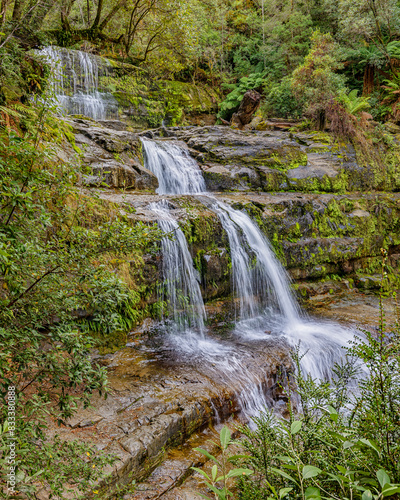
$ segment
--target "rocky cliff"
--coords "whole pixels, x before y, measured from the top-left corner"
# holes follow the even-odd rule
[[[300,294],[305,300],[322,294],[322,303],[330,299],[332,294],[352,288],[366,289],[379,287],[379,280],[370,275],[380,274],[381,248],[387,249],[394,277],[400,266],[400,147],[395,134],[391,134],[391,146],[370,147],[360,152],[361,146],[336,141],[326,133],[298,133],[286,131],[237,131],[220,126],[160,128],[139,134],[127,131],[125,125],[117,121],[95,122],[76,118],[70,121],[81,160],[87,168],[87,174],[80,180],[89,194],[94,191],[106,203],[128,204],[136,210],[130,217],[155,224],[154,214],[145,208],[153,201],[158,182],[154,174],[144,167],[140,135],[185,144],[202,169],[207,187],[218,198],[250,214],[270,240],[278,256],[296,282]],[[207,301],[230,297],[230,261],[228,240],[215,213],[207,208],[208,198],[186,196],[167,196],[174,215],[186,234],[194,261],[201,275],[203,295]],[[160,264],[160,259],[148,258],[146,275],[154,277]],[[75,154],[72,147],[66,147],[67,155]],[[157,300],[153,289],[151,301]]]

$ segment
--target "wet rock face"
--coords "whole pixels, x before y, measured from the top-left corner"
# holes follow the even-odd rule
[[[288,191],[311,192],[339,192],[375,189],[390,191],[400,189],[400,153],[398,149],[388,150],[378,147],[365,150],[335,139],[327,133],[293,133],[286,130],[250,131],[240,131],[221,126],[208,127],[174,127],[167,129],[159,129],[153,132],[154,136],[160,135],[179,138],[185,141],[201,165],[208,189],[212,191]]]
[[[91,174],[83,177],[84,184],[91,186],[105,185],[109,187],[126,189],[143,190],[154,192],[158,185],[158,181],[155,175],[143,166],[140,140],[136,134],[118,128],[116,124],[121,122],[114,121],[110,124],[106,121],[101,124],[89,120],[78,119],[74,120],[68,120],[73,128],[75,136],[75,144],[82,152],[81,159],[84,165],[90,168]]]
[[[247,378],[233,377],[218,367],[218,357],[208,359],[195,350],[188,351],[180,350],[180,346],[157,334],[147,337],[142,332],[126,348],[112,355],[96,359],[108,368],[110,392],[106,400],[94,397],[91,408],[81,410],[61,427],[52,429],[64,439],[76,439],[90,442],[107,453],[115,454],[118,462],[108,469],[112,479],[95,488],[103,493],[109,492],[117,485],[122,486],[135,480],[142,480],[151,474],[154,468],[165,458],[168,448],[182,445],[194,432],[219,419],[241,413],[237,395],[248,385],[258,383],[261,378],[272,401],[282,397],[277,383],[282,371],[287,372],[293,369],[286,344],[278,339],[264,342],[237,342],[237,348],[234,340],[226,341],[220,356],[229,357],[229,352],[240,350]],[[179,344],[186,343],[184,338],[179,340]]]
[[[216,198],[240,210],[246,211],[258,224],[271,243],[278,257],[293,279],[299,282],[306,280],[317,281],[335,275],[339,279],[349,283],[343,290],[356,286],[360,288],[373,289],[373,285],[358,278],[361,273],[368,273],[371,268],[379,271],[381,264],[381,247],[387,245],[389,256],[389,264],[399,271],[400,257],[400,193],[388,194],[381,193],[359,195],[355,193],[346,195],[282,193],[232,193],[228,194],[215,194]],[[169,201],[172,216],[177,219],[187,239],[194,264],[200,275],[203,298],[206,302],[229,297],[231,293],[231,266],[229,242],[217,216],[209,207],[212,202],[208,196],[162,196]],[[155,223],[154,214],[147,210],[148,204],[160,198],[150,195],[125,195],[103,192],[99,196],[110,201],[130,203],[137,210],[133,216],[138,220]],[[145,266],[145,275],[154,276],[154,266],[163,264],[161,253],[156,264],[152,261],[152,273],[146,271],[150,265]],[[308,299],[312,294],[307,293],[301,297]]]

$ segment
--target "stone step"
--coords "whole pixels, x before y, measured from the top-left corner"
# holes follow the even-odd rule
[[[200,493],[207,494],[207,489],[203,482],[200,474],[192,470],[192,467],[205,468],[208,474],[214,463],[193,448],[199,447],[205,449],[212,455],[218,457],[219,449],[216,443],[219,443],[219,433],[223,424],[219,424],[207,428],[191,437],[184,445],[170,450],[162,464],[154,470],[146,480],[132,486],[133,492],[116,498],[126,500],[155,500],[161,498],[171,500],[183,499],[188,500],[201,498]],[[241,422],[231,417],[225,424],[230,428],[233,436],[239,435],[237,427]]]

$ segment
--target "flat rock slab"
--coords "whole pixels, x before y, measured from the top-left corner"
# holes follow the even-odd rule
[[[169,447],[183,444],[193,432],[218,419],[225,418],[232,414],[240,414],[239,394],[245,389],[263,380],[265,391],[270,393],[270,400],[280,397],[280,391],[276,384],[280,371],[292,369],[287,346],[283,340],[277,339],[262,342],[212,339],[207,340],[207,356],[189,343],[185,345],[185,338],[168,338],[152,334],[146,342],[146,335],[141,334],[130,345],[114,354],[95,358],[108,369],[110,388],[108,399],[93,398],[92,408],[79,411],[75,417],[65,422],[62,427],[52,427],[52,434],[58,433],[62,439],[89,442],[104,451],[116,455],[118,459],[114,466],[108,469],[112,479],[96,488],[104,492],[111,491],[116,484],[120,486],[130,483],[133,479],[142,480],[149,476],[164,458]],[[180,473],[178,469],[172,474],[165,474],[156,481],[157,488],[168,489],[171,482],[176,482]],[[234,367],[240,357],[244,376],[230,377],[229,362]],[[225,363],[221,369],[217,364],[223,359]],[[172,463],[170,471],[175,470]]]

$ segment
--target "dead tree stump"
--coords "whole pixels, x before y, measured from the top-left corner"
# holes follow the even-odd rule
[[[253,90],[248,90],[244,95],[237,112],[232,115],[231,124],[236,126],[241,130],[247,124],[251,122],[253,115],[258,108],[260,104],[261,100],[261,95],[257,91]]]

